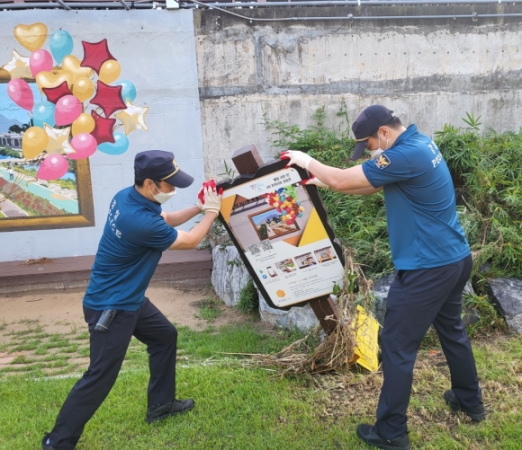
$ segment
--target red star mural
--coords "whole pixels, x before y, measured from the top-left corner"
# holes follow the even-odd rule
[[[101,67],[104,62],[111,59],[116,60],[111,54],[108,48],[107,38],[97,43],[92,43],[81,41],[84,49],[84,57],[80,65],[83,67],[89,67],[95,70],[98,75]]]
[[[116,143],[113,134],[113,129],[116,119],[108,119],[101,116],[94,111],[91,111],[91,114],[94,119],[95,123],[94,130],[90,133],[96,140],[98,145],[105,142]]]
[[[66,95],[71,95],[72,93],[69,88],[66,81],[57,86],[52,88],[42,88],[49,101],[56,104],[58,100],[62,97]]]
[[[121,93],[122,87],[121,85],[115,86],[110,86],[98,80],[97,83],[97,89],[96,94],[90,101],[91,104],[98,105],[104,111],[106,118],[116,111],[126,109],[126,106],[122,99]]]

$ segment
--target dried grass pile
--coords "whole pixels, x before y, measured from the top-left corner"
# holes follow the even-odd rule
[[[263,365],[269,365],[281,371],[282,375],[296,374],[345,373],[354,369],[355,365],[354,353],[356,345],[356,330],[355,322],[357,314],[357,305],[361,305],[366,311],[370,311],[373,300],[372,280],[367,280],[359,265],[354,262],[354,251],[350,249],[345,249],[345,268],[343,284],[343,288],[336,293],[338,318],[331,317],[327,319],[336,321],[335,331],[321,339],[322,330],[320,326],[315,327],[307,336],[291,344],[278,353],[270,355],[251,355],[254,361]]]

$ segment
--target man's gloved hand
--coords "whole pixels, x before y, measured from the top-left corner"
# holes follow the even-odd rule
[[[215,192],[216,188],[216,185],[215,180],[211,179],[211,180],[203,182],[202,186],[198,194],[198,200],[197,205],[202,212],[203,210],[203,206],[205,201],[204,198],[204,192],[206,188],[207,187],[211,187]],[[222,188],[220,193],[221,194],[222,192]]]
[[[304,152],[288,150],[281,153],[280,158],[282,160],[289,160],[287,167],[291,165],[296,165],[304,169],[308,170],[310,164],[313,158]]]
[[[314,185],[321,188],[330,189],[328,185],[318,178],[313,175],[312,176],[310,179],[306,179],[302,181],[302,184],[305,185]]]
[[[215,188],[215,182],[214,184],[214,188],[210,185],[203,188],[203,199],[201,203],[201,209],[204,214],[211,212],[219,215],[221,205],[221,201],[223,190],[224,189],[220,189],[219,194]]]

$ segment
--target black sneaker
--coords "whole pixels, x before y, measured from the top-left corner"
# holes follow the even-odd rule
[[[455,395],[452,390],[447,390],[444,394],[444,398],[446,403],[450,406],[453,412],[462,411],[467,415],[475,422],[480,422],[486,418],[486,413],[482,402],[478,405],[474,407],[468,408],[464,407],[459,401]]]
[[[367,444],[382,449],[391,450],[395,449],[406,450],[410,450],[410,443],[408,433],[406,433],[400,437],[390,440],[385,439],[379,436],[376,430],[373,426],[366,424],[360,424],[357,428],[357,434],[359,438]]]
[[[173,415],[186,412],[190,410],[194,407],[194,401],[191,399],[184,400],[175,400],[168,403],[155,406],[148,409],[145,421],[148,423],[151,423],[156,421],[161,420]]]

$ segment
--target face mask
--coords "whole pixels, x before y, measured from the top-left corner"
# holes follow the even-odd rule
[[[153,197],[155,201],[161,204],[163,204],[173,197],[176,193],[176,190],[167,193],[160,191],[158,187],[156,186],[155,186],[158,191],[158,194],[154,195],[149,191]]]
[[[380,140],[380,136],[378,136],[379,142],[379,148],[375,150],[369,150],[370,155],[371,159],[375,159],[377,157],[385,151],[381,147]],[[386,140],[386,149],[388,149],[388,137]]]

